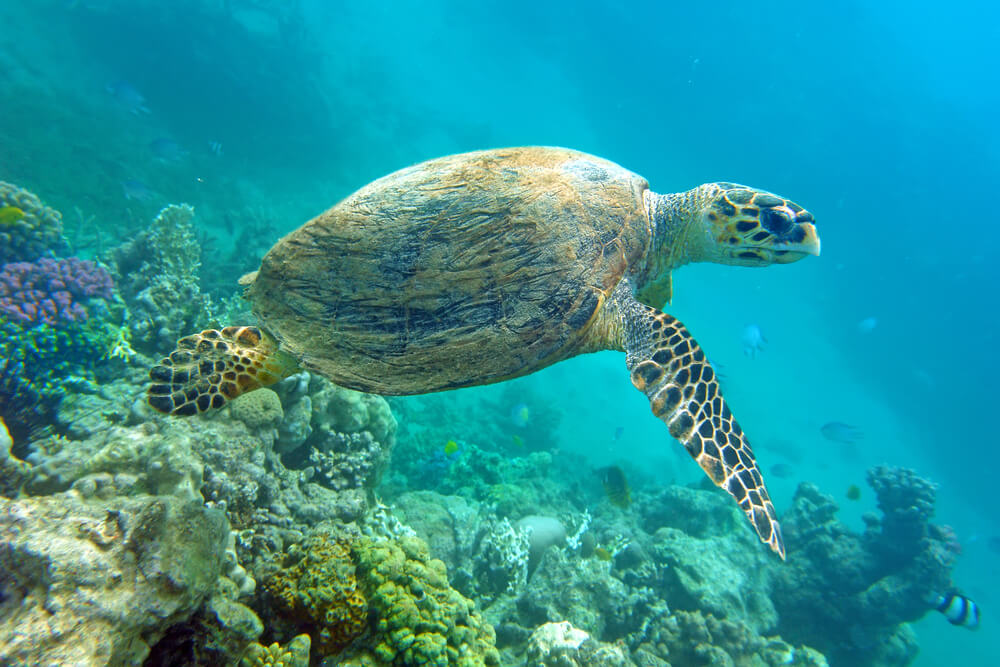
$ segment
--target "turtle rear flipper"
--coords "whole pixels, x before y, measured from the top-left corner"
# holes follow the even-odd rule
[[[279,350],[276,341],[256,327],[227,327],[221,330],[211,329],[180,339],[175,350],[151,369],[149,374],[152,381],[147,394],[148,404],[159,412],[179,416],[194,415],[223,405],[240,395],[269,385],[298,371],[297,363],[287,354]]]
[[[627,363],[633,384],[649,397],[653,413],[668,425],[671,435],[678,439],[716,485],[727,491],[744,511],[761,540],[784,560],[785,554],[779,523],[749,443],[723,398],[713,369],[700,347],[681,323],[671,316],[637,302],[629,293],[618,295],[622,317],[622,331]]]

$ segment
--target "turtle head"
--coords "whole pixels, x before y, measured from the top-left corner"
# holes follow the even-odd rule
[[[820,254],[820,242],[812,214],[793,202],[768,192],[741,185],[721,182],[703,185],[690,192],[695,193],[688,216],[689,220],[684,239],[689,261],[709,261],[733,265],[752,266],[792,263],[807,256]]]

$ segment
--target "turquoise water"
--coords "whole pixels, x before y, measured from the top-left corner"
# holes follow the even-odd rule
[[[377,176],[432,157],[493,146],[560,145],[600,155],[643,175],[657,192],[681,191],[715,179],[746,183],[789,196],[815,213],[823,242],[822,257],[764,270],[711,265],[688,266],[675,273],[672,312],[685,323],[725,374],[726,397],[757,450],[763,469],[788,462],[792,475],[767,479],[780,515],[800,481],[812,481],[841,500],[850,484],[864,488],[860,502],[841,501],[841,518],[860,531],[863,513],[875,509],[864,471],[880,462],[911,468],[939,484],[936,521],[953,527],[964,549],[954,571],[954,582],[983,608],[983,627],[978,634],[950,626],[933,612],[916,624],[922,650],[914,665],[989,664],[1000,656],[991,628],[1000,599],[992,540],[1000,531],[992,493],[1000,464],[995,427],[996,328],[995,210],[1000,141],[996,120],[999,12],[976,3],[720,3],[674,7],[660,3],[536,2],[292,3],[92,1],[0,4],[0,178],[31,190],[63,213],[67,236],[82,256],[96,258],[140,229],[167,203],[190,202],[213,250],[203,260],[214,297],[233,295],[234,282],[278,238]],[[515,384],[529,408],[561,413],[555,448],[585,455],[595,465],[623,464],[645,469],[659,483],[698,481],[701,474],[631,386],[621,355],[607,352],[567,361]],[[862,428],[865,437],[852,447],[823,438],[819,427],[834,420]],[[458,391],[456,401],[510,400],[510,389],[500,386]],[[744,354],[741,337],[747,325],[758,325],[768,343],[753,359]],[[253,221],[263,221],[250,235],[239,235]]]

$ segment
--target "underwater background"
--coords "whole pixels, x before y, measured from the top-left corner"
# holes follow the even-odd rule
[[[79,263],[38,268],[82,281],[78,299],[90,313],[45,329],[2,312],[1,416],[7,423],[25,497],[62,493],[95,470],[52,473],[54,461],[105,428],[87,419],[138,429],[160,417],[84,406],[103,383],[119,382],[128,404],[140,394],[149,362],[170,351],[173,338],[215,324],[250,324],[236,284],[277,239],[373,179],[425,159],[477,149],[525,145],[565,146],[607,158],[647,178],[654,192],[683,191],[710,180],[744,183],[790,197],[817,216],[823,256],[765,270],[703,264],[677,270],[670,312],[686,324],[721,372],[726,396],[753,444],[780,517],[787,516],[802,481],[835,498],[841,530],[862,534],[880,508],[870,470],[884,463],[937,483],[932,533],[953,550],[948,561],[953,585],[982,609],[982,631],[969,633],[931,610],[913,624],[920,655],[868,664],[992,664],[1000,655],[992,626],[999,603],[1000,520],[993,501],[1000,456],[995,424],[996,330],[995,211],[1000,139],[996,118],[1000,10],[980,3],[736,3],[488,2],[356,3],[183,0],[41,0],[0,6],[0,180],[32,192],[61,215],[61,227],[26,256],[14,231],[0,244],[0,264],[77,256]],[[607,548],[620,531],[607,516],[630,512],[591,470],[620,469],[628,480],[634,509],[676,487],[702,489],[702,474],[631,385],[622,354],[605,352],[575,358],[511,383],[387,401],[397,423],[391,460],[380,463],[378,495],[388,506],[408,491],[427,490],[492,504],[515,522],[533,502],[605,515]],[[447,478],[461,457],[464,476],[492,467],[533,470],[539,479],[584,470],[559,499],[516,496],[523,471],[478,483]],[[188,281],[181,310],[139,295],[166,267]],[[807,635],[783,638],[820,649],[833,664],[851,664],[882,640],[857,637],[839,662]],[[505,591],[453,580],[452,586],[482,606]],[[15,229],[22,206],[11,194],[0,209],[0,231]],[[831,578],[814,595],[829,602],[853,593]],[[279,389],[285,416],[302,395],[330,389]],[[518,640],[498,631],[498,645],[516,655]],[[262,637],[285,644],[294,633],[268,629]],[[182,259],[152,259],[171,242]],[[748,532],[740,547],[769,556]],[[0,601],[9,607],[18,599],[7,581]],[[639,630],[601,631],[609,643]],[[701,605],[665,598],[670,607],[698,609]],[[259,598],[243,598],[262,617]],[[380,511],[370,495],[357,502]]]

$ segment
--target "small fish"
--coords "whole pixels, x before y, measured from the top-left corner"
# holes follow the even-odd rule
[[[119,80],[106,85],[106,91],[112,95],[118,103],[122,105],[129,112],[135,114],[149,114],[150,110],[146,105],[146,98],[134,88],[129,82],[123,80]]]
[[[870,333],[876,328],[878,321],[876,317],[867,317],[858,322],[857,326],[857,330],[861,333],[865,334]]]
[[[631,502],[630,491],[624,472],[619,466],[614,465],[598,469],[596,472],[600,475],[605,494],[611,504],[623,509],[628,508]]]
[[[518,447],[523,448],[525,445],[524,439],[520,436],[516,434],[512,434],[512,440],[513,444]]]
[[[7,205],[0,207],[0,225],[12,225],[25,217],[25,213],[19,207]]]
[[[624,433],[624,426],[619,426],[615,429],[613,437],[613,441],[617,441],[620,440]]]
[[[523,428],[527,426],[530,418],[530,410],[526,404],[522,403],[519,403],[511,409],[510,416],[512,423],[519,428]]]
[[[952,591],[942,595],[932,596],[929,601],[933,609],[943,614],[950,624],[968,628],[973,631],[979,628],[980,612],[978,606],[974,601],[959,592]]]
[[[759,326],[755,324],[751,324],[744,328],[741,338],[744,354],[752,359],[756,358],[757,353],[763,351],[765,345],[768,341],[764,336]]]
[[[153,192],[146,184],[138,180],[131,180],[121,181],[121,185],[123,190],[123,194],[126,200],[130,200],[144,202],[151,200],[153,197]]]
[[[209,151],[215,156],[220,157],[223,155],[223,151],[222,144],[217,141],[209,141],[208,144]]]
[[[790,478],[794,473],[794,467],[788,463],[780,462],[773,465],[769,468],[769,474],[779,478]]]
[[[449,440],[444,444],[443,450],[446,456],[450,456],[454,454],[459,451],[459,447],[458,443],[454,440]]]
[[[602,547],[596,547],[593,552],[593,554],[598,560],[605,561],[611,561],[612,557],[611,553],[606,549]]]
[[[828,440],[844,444],[853,444],[862,439],[864,435],[860,429],[851,425],[834,421],[823,425],[820,429],[823,436]]]
[[[165,162],[178,162],[187,155],[187,151],[183,150],[176,142],[171,139],[165,137],[161,137],[150,142],[149,147],[156,158]]]
[[[848,500],[854,501],[858,501],[861,496],[861,490],[858,485],[853,484],[848,487],[846,492],[846,496]]]

